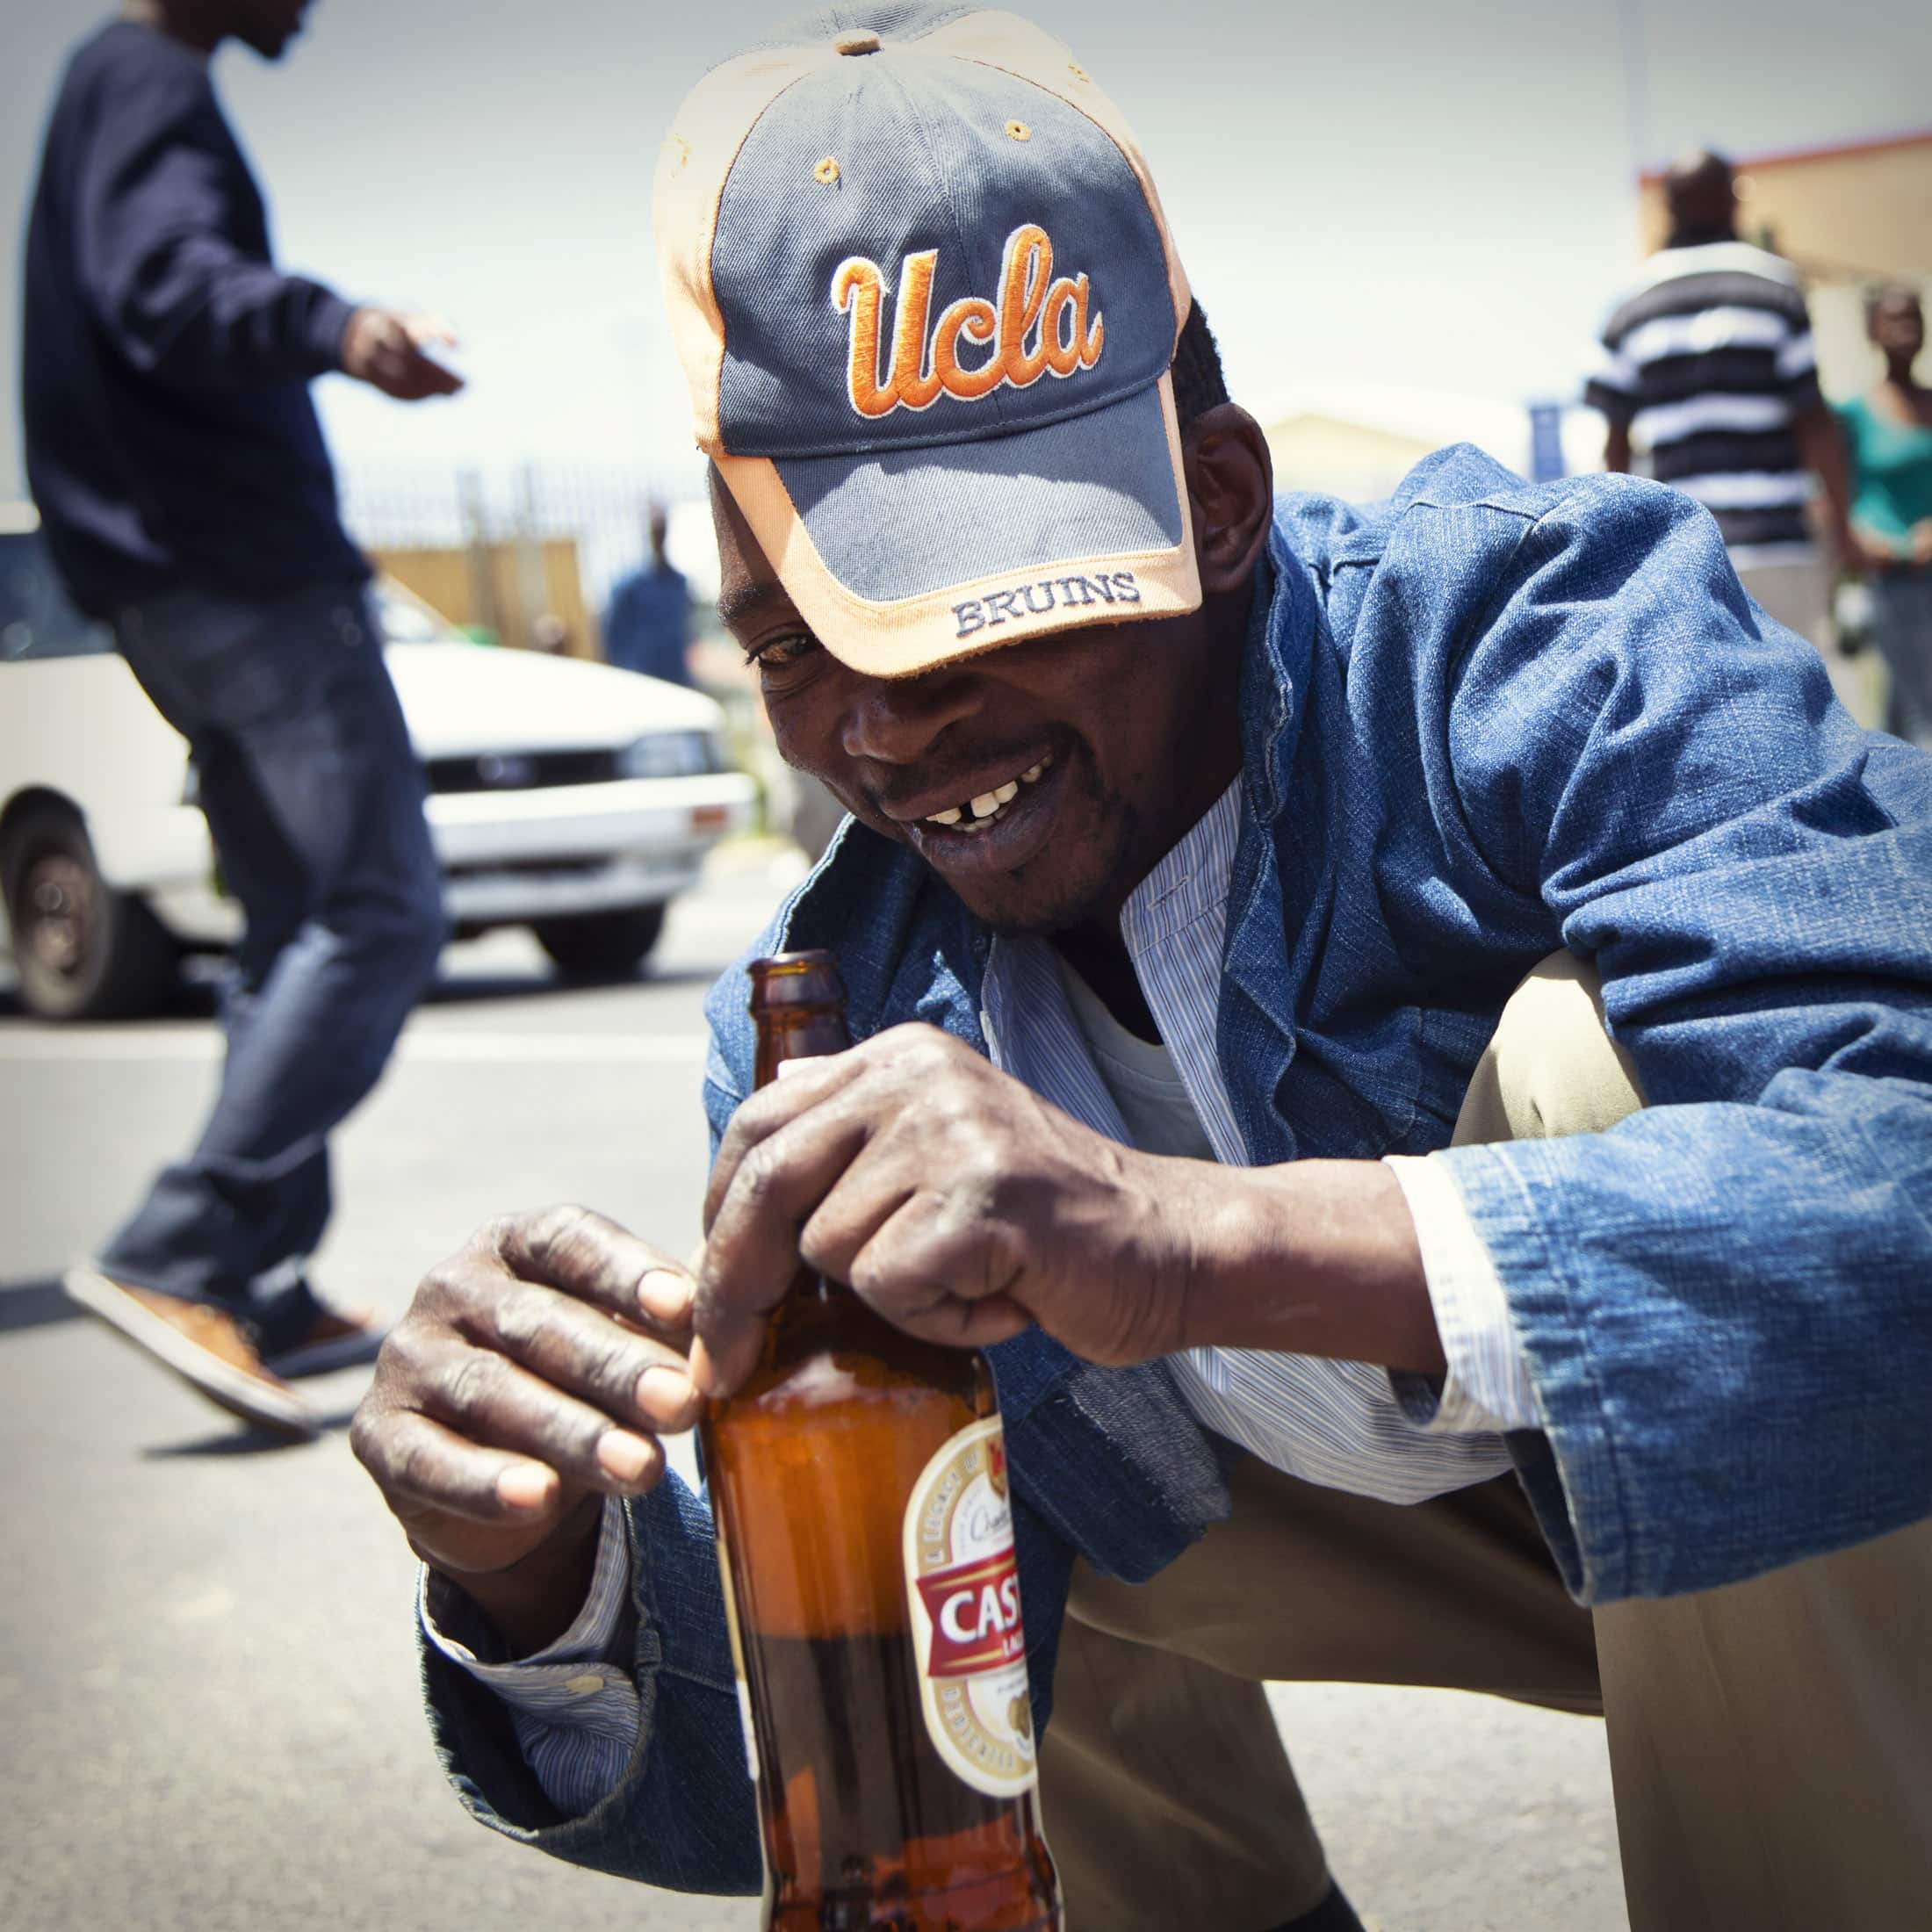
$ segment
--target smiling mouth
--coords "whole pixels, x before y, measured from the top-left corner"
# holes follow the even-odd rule
[[[926,815],[918,822],[923,826],[937,827],[958,834],[973,835],[998,823],[1025,787],[1037,782],[1054,764],[1054,755],[1050,751],[1034,764],[1007,781],[966,801],[939,812]]]

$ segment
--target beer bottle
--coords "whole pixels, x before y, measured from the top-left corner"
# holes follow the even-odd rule
[[[1062,1924],[1056,1874],[1040,1831],[1031,1718],[1003,1440],[991,1376],[983,1356],[910,1337],[883,1321],[847,1287],[803,1268],[771,1318],[755,1372],[734,1395],[711,1403],[700,1426],[767,1867],[765,1928],[776,1932],[1057,1932]],[[758,1085],[772,1081],[783,1062],[847,1048],[842,984],[832,954],[801,951],[751,966]]]

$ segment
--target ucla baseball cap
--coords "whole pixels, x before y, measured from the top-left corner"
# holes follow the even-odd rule
[[[825,647],[869,675],[908,675],[954,657],[1085,624],[1176,615],[1200,605],[1170,369],[1190,296],[1155,188],[1126,121],[1060,41],[1010,12],[887,2],[814,11],[709,73],[680,108],[660,159],[653,207],[672,327],[691,394],[696,434],[782,583]]]

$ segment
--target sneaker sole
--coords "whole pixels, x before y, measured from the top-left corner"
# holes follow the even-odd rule
[[[308,1407],[292,1395],[280,1395],[204,1349],[145,1308],[112,1280],[89,1266],[75,1265],[63,1276],[62,1287],[68,1298],[92,1313],[223,1410],[256,1426],[294,1439],[311,1440],[320,1433],[319,1423]]]

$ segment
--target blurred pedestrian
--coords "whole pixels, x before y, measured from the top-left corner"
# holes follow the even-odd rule
[[[1849,523],[1849,487],[1843,443],[1818,386],[1811,322],[1795,267],[1784,258],[1738,239],[1734,170],[1723,157],[1703,150],[1674,164],[1665,178],[1670,236],[1612,313],[1602,334],[1603,358],[1584,395],[1608,420],[1605,468],[1630,472],[1635,449],[1647,448],[1652,474],[1700,501],[1715,516],[1744,588],[1770,616],[1823,648],[1834,567],[1862,558]],[[1820,554],[1807,516],[1815,478],[1822,488],[1829,558]]]
[[[669,562],[666,551],[667,518],[663,506],[652,503],[648,515],[649,562],[617,583],[603,621],[605,656],[610,664],[674,683],[690,685],[693,681],[686,660],[689,637],[689,595],[686,578]]]
[[[1910,287],[1892,286],[1874,292],[1865,308],[1868,335],[1885,360],[1885,376],[1866,393],[1839,411],[1853,468],[1853,527],[1871,566],[1872,638],[1891,674],[1885,729],[1932,751],[1932,390],[1914,380],[1914,369],[1926,340],[1921,297]]]
[[[315,1418],[284,1378],[371,1356],[380,1333],[372,1317],[326,1308],[303,1272],[331,1208],[326,1135],[372,1086],[440,949],[439,873],[422,813],[422,787],[367,595],[368,567],[339,522],[334,478],[306,384],[338,369],[405,401],[454,393],[460,380],[426,351],[448,331],[424,319],[351,304],[316,282],[276,270],[263,200],[210,81],[210,56],[231,36],[274,61],[299,27],[306,0],[141,0],[76,50],[47,131],[26,251],[23,380],[28,472],[52,554],[77,603],[110,623],[133,674],[187,742],[223,882],[244,909],[220,1092],[193,1151],[167,1170],[98,1258],[69,1271],[67,1291],[226,1410],[285,1435],[311,1434]]]
[[[532,623],[530,647],[538,653],[556,657],[571,655],[572,637],[568,623],[557,613],[547,611],[539,615]]]

